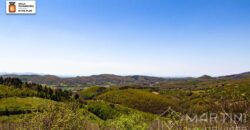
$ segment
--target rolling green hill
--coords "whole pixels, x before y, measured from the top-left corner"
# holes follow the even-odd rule
[[[150,112],[156,114],[160,114],[169,108],[169,107],[176,108],[178,104],[178,100],[176,100],[173,98],[169,98],[159,95],[149,92],[141,90],[133,89],[126,89],[124,90],[113,90],[105,93],[97,97],[97,99],[102,100],[104,100],[112,103],[125,105],[125,106],[136,109],[146,112]]]
[[[39,109],[39,107],[43,106],[49,103],[53,102],[53,101],[45,99],[34,97],[18,98],[20,97],[10,97],[8,98],[1,98],[0,101],[0,115],[11,115],[20,114],[31,113],[33,111],[38,111]]]
[[[8,87],[4,85],[0,85],[0,98],[9,97],[15,97],[13,96],[22,97],[31,97],[37,95],[37,92],[33,90],[29,89],[22,89],[10,87]]]

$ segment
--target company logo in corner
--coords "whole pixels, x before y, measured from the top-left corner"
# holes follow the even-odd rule
[[[6,3],[6,14],[36,14],[36,1],[34,0],[21,1],[19,0],[7,0]]]
[[[9,8],[8,8],[10,13],[15,13],[16,11],[16,7],[15,2],[9,2]]]

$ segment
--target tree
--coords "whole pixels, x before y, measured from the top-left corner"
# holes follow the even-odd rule
[[[4,81],[2,76],[1,78],[0,76],[0,84],[3,84],[3,80]]]
[[[5,107],[5,111],[4,115],[9,116],[10,114],[10,113],[7,107]]]
[[[79,99],[79,94],[75,94],[74,97],[74,99],[77,99],[75,100]]]
[[[22,84],[22,81],[20,79],[16,78],[5,78],[4,80],[3,78],[3,83],[4,85],[13,86],[17,88],[21,88]]]

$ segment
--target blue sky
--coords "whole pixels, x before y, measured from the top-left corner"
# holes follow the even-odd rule
[[[199,76],[205,74],[216,76],[250,71],[250,1],[248,0],[37,0],[37,15],[5,15],[5,1],[2,0],[0,4],[0,53],[1,57],[0,66],[0,72],[6,72],[10,73],[14,72],[21,73],[28,72],[69,76],[100,74],[104,73],[124,75],[132,75],[136,74],[158,76]]]

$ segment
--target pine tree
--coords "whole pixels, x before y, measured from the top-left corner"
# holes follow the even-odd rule
[[[2,78],[4,77],[0,77],[0,84],[3,84],[4,79]]]

